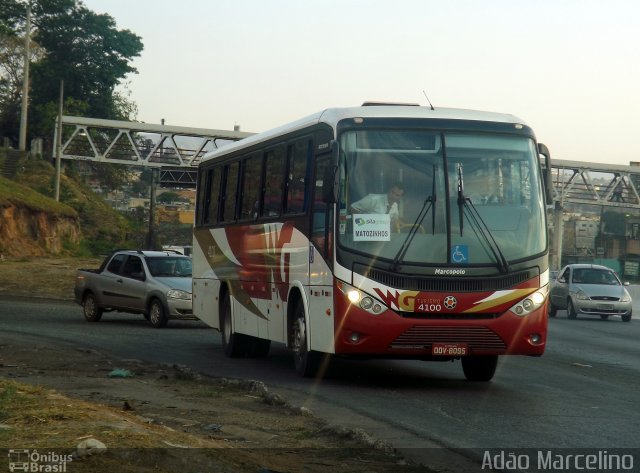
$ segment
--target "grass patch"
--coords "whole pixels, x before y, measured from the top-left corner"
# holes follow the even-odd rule
[[[78,218],[78,213],[71,207],[46,196],[27,186],[5,178],[0,175],[0,206],[14,205],[28,208],[33,210],[59,214],[63,216]]]
[[[9,407],[10,403],[14,400],[16,393],[16,387],[14,383],[4,381],[0,381],[0,419],[2,420],[6,419],[9,415]]]

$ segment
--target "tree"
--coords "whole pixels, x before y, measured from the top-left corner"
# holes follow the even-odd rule
[[[19,116],[21,107],[22,85],[24,62],[24,39],[8,31],[0,29],[0,127],[7,136],[18,136],[19,130]],[[30,62],[40,60],[44,55],[44,51],[36,42],[30,41]]]
[[[116,91],[116,87],[130,74],[138,72],[129,62],[143,50],[141,38],[128,30],[117,30],[114,18],[105,14],[96,14],[85,7],[81,0],[31,0],[32,16],[32,38],[44,51],[44,56],[33,62],[31,69],[30,113],[29,132],[31,136],[51,137],[54,124],[50,116],[53,104],[58,104],[60,80],[64,80],[64,96],[72,99],[77,108],[84,109],[87,116],[109,119],[133,119],[136,109],[125,96]],[[23,34],[26,15],[25,3],[17,0],[0,0],[0,33],[10,37],[18,37]],[[18,124],[19,117],[11,107],[0,109],[0,116],[8,115]]]
[[[178,193],[169,191],[164,192],[157,196],[157,199],[158,203],[169,204],[170,204],[179,200],[180,196]]]

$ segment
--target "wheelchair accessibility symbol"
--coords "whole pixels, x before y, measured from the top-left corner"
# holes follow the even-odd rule
[[[468,264],[468,245],[456,245],[452,248],[451,255],[451,262],[459,264]]]

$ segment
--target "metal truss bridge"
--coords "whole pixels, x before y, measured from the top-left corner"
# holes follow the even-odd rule
[[[164,187],[195,187],[197,170],[197,166],[205,154],[229,143],[252,135],[254,133],[184,127],[68,116],[62,116],[62,130],[60,158],[154,168],[160,168],[160,185]],[[58,130],[56,125],[56,142]]]
[[[552,160],[552,176],[555,206],[563,208],[567,204],[588,204],[606,207],[616,207],[630,209],[640,209],[640,203],[640,164],[627,166],[623,165],[578,162],[565,160]]]

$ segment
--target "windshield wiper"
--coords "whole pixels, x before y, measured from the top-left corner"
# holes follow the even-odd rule
[[[467,215],[473,231],[475,235],[485,241],[496,260],[499,270],[504,273],[508,273],[510,269],[507,260],[486,223],[473,204],[470,198],[465,197],[464,193],[463,174],[462,164],[457,163],[458,177],[458,201],[460,225],[460,236],[463,236],[463,225],[465,210],[467,210]]]
[[[392,271],[398,271],[407,251],[411,244],[414,237],[421,225],[424,219],[431,209],[432,219],[432,233],[435,234],[436,210],[435,204],[437,199],[436,190],[436,176],[437,168],[434,164],[433,169],[432,194],[426,198],[420,211],[416,219],[409,232],[395,256],[391,266]]]

